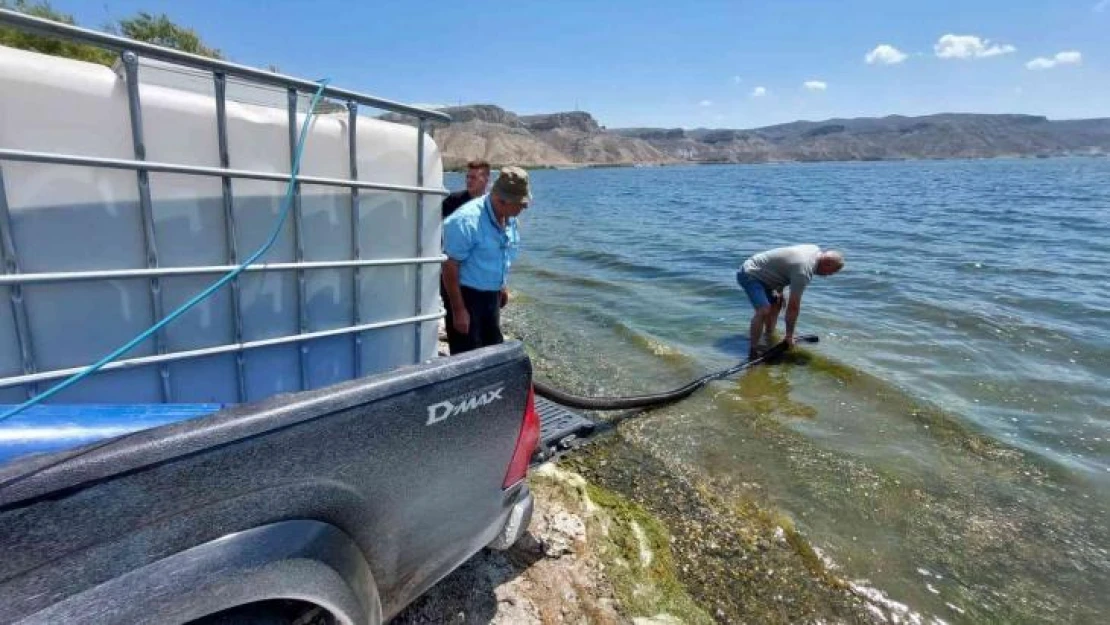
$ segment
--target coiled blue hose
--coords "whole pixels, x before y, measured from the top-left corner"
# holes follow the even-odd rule
[[[329,79],[321,79],[311,101],[302,126],[292,162],[291,175],[286,191],[279,217],[267,241],[240,265],[226,274],[161,320],[100,360],[45,391],[31,398],[0,416],[0,422],[10,418],[44,401],[79,382],[128,352],[234,279],[269,250],[277,240],[288,215],[290,209],[311,119]]]

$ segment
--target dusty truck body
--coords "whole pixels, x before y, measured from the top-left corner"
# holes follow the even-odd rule
[[[530,367],[518,343],[308,392],[241,406],[64,451],[28,456],[0,468],[0,622],[55,623],[182,623],[235,611],[251,622],[292,622],[294,617],[317,608],[341,623],[376,623],[392,615],[483,547],[511,545],[526,527],[533,503],[522,478],[539,430],[534,411],[528,416]],[[469,407],[433,421],[445,405]]]
[[[0,280],[0,473],[0,622],[53,623],[313,622],[376,623],[389,618],[480,549],[509,546],[526,528],[533,503],[524,480],[541,429],[531,390],[531,365],[518,342],[451,358],[436,358],[442,179],[439,150],[424,131],[424,122],[443,115],[329,86],[323,91],[330,108],[307,109],[314,83],[1,11],[0,24],[99,46],[121,54],[114,69],[0,47],[0,238],[6,269]],[[259,248],[273,226],[272,248],[231,282],[130,352],[54,396],[41,394],[141,332]],[[360,113],[360,106],[414,116],[416,125],[391,124]],[[309,129],[299,177],[292,175],[301,126]]]

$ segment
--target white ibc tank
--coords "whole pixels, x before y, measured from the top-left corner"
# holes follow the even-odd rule
[[[435,356],[436,321],[423,321],[418,354],[416,323],[362,332],[361,368],[355,366],[354,334],[243,351],[246,397],[239,398],[235,353],[174,361],[168,365],[171,394],[164,398],[158,365],[99,373],[52,399],[56,403],[235,402],[325,386]],[[147,268],[136,172],[79,166],[0,161],[11,218],[11,234],[21,273],[65,272]],[[0,47],[0,148],[133,160],[126,80],[108,67]],[[437,313],[439,264],[424,264],[419,285],[416,264],[362,268],[360,293],[355,294],[353,268],[305,270],[306,311],[301,315],[296,271],[249,272],[240,277],[243,341],[249,341],[354,326],[357,297],[363,324]],[[155,322],[149,278],[25,284],[23,292],[36,371],[48,371],[89,365]],[[158,264],[163,267],[228,265],[228,243],[220,177],[153,173],[150,182]],[[201,88],[170,88],[158,68],[142,66],[139,80],[147,161],[220,167],[216,112],[210,75],[182,74]],[[232,84],[228,90],[227,110],[230,168],[287,174],[290,167],[288,116],[283,92],[268,91],[276,106],[259,105],[259,89]],[[416,194],[360,190],[358,208],[361,259],[418,258]],[[301,201],[304,261],[353,260],[351,193],[346,188],[303,185]],[[359,180],[417,186],[417,130],[361,115],[356,126]],[[261,247],[276,221],[287,184],[235,178],[232,183],[239,260]],[[226,287],[165,329],[165,352],[177,352],[236,343],[230,289]],[[303,157],[301,175],[349,179],[347,112],[316,116]],[[24,374],[9,286],[0,287],[0,377]],[[162,277],[161,296],[166,314],[220,276]],[[425,196],[421,237],[424,257],[440,254],[439,196]],[[425,137],[423,187],[442,188],[442,164],[437,145]],[[296,251],[292,215],[277,242],[261,262],[295,262]],[[0,403],[26,400],[29,387],[0,388]],[[154,341],[147,341],[124,358],[155,354]]]

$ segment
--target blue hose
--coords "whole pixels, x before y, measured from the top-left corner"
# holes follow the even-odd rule
[[[234,279],[269,250],[275,243],[287,218],[290,209],[311,119],[329,79],[321,79],[312,99],[302,125],[292,164],[291,175],[286,191],[279,217],[266,243],[257,250],[240,265],[220,278],[180,307],[155,324],[97,362],[3,414],[0,421],[8,419],[72,386],[128,352]]]

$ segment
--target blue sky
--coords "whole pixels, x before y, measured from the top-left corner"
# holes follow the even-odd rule
[[[204,40],[237,62],[256,66],[277,65],[284,72],[312,78],[328,76],[338,85],[401,101],[430,104],[493,103],[522,114],[578,109],[592,112],[604,126],[752,127],[801,119],[949,112],[1036,113],[1055,118],[1110,117],[1110,0],[879,0],[641,1],[465,2],[294,0],[54,0],[52,4],[92,28],[139,10],[164,13],[199,32]]]

